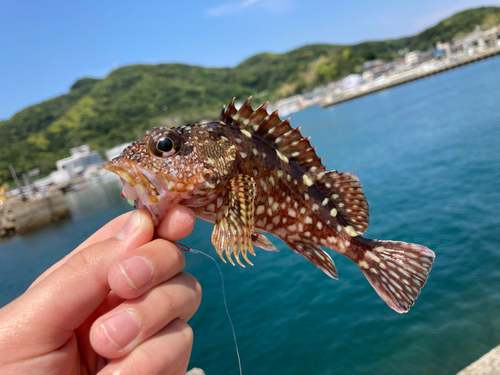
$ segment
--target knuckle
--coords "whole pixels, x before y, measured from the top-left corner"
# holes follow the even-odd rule
[[[193,330],[189,324],[185,323],[184,328],[182,331],[182,334],[184,339],[186,343],[189,347],[193,345],[194,339],[194,334]]]
[[[99,272],[99,269],[102,268],[103,261],[102,252],[95,245],[84,249],[78,252],[69,258],[64,265],[72,269],[77,273],[82,274],[88,274],[96,279],[103,286],[108,286],[107,272]]]
[[[202,289],[201,285],[197,279],[192,275],[184,272],[179,275],[183,278],[183,281],[187,287],[191,289],[194,293],[193,294],[194,299],[196,303],[196,309],[198,308],[201,302],[202,294]]]
[[[190,288],[197,291],[201,292],[201,286],[197,279],[192,275],[188,273],[184,272],[183,272],[179,274],[179,277],[181,277],[183,282]]]
[[[161,249],[164,254],[165,258],[170,265],[174,265],[177,268],[178,265],[181,270],[185,267],[185,259],[184,255],[180,249],[176,245],[169,241],[162,239],[157,239],[153,241],[154,243],[154,247]]]
[[[76,270],[81,271],[85,270],[92,271],[98,262],[98,254],[92,248],[88,248],[78,252],[67,260],[66,265]]]
[[[190,325],[183,320],[181,319],[175,319],[175,320],[171,322],[172,326],[173,330],[174,329],[180,334],[183,344],[190,347],[193,343],[194,339],[194,334],[193,330]]]
[[[158,299],[158,306],[162,306],[162,310],[165,316],[170,316],[175,309],[175,302],[179,299],[174,295],[170,292],[169,288],[160,288],[160,294],[159,292],[157,297]]]
[[[184,255],[178,247],[172,244],[170,254],[169,254],[172,261],[184,268],[185,264],[185,259]]]

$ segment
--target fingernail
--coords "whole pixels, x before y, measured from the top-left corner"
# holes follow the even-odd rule
[[[140,328],[140,322],[137,316],[132,311],[123,311],[105,321],[105,322],[100,325],[109,341],[119,349],[123,348],[127,345],[139,334]]]
[[[153,273],[153,268],[151,262],[139,256],[134,256],[119,263],[118,262],[118,266],[130,285],[133,289],[137,290],[144,286],[151,280]]]
[[[140,224],[141,220],[141,215],[138,211],[134,211],[129,217],[123,226],[118,233],[117,232],[116,238],[120,240],[124,240],[128,238],[136,231]]]

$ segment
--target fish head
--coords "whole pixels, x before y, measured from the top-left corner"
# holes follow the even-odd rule
[[[228,167],[226,161],[227,148],[232,146],[227,143],[228,138],[220,139],[213,127],[208,127],[204,124],[196,124],[173,128],[154,127],[145,132],[140,141],[136,141],[123,150],[119,156],[110,161],[104,163],[104,168],[116,174],[121,178],[123,185],[123,196],[134,202],[136,208],[145,209],[151,213],[155,226],[172,207],[178,203],[192,207],[198,207],[208,204],[217,199],[227,182],[232,166]]]

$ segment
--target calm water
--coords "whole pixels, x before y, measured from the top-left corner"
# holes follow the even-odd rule
[[[400,315],[391,310],[377,295],[354,264],[338,255],[332,254],[340,275],[336,282],[277,240],[281,253],[258,251],[253,267],[241,268],[221,264],[226,283],[227,299],[236,330],[245,374],[454,374],[500,343],[500,61],[498,57],[327,109],[314,108],[292,115],[292,126],[302,126],[304,136],[309,134],[328,168],[355,172],[360,178],[371,206],[371,224],[366,237],[399,240],[423,244],[436,252],[437,258],[428,282],[409,314]],[[108,182],[68,196],[74,211],[73,218],[25,235],[4,240],[0,247],[0,307],[18,296],[43,270],[77,246],[81,241],[110,219],[131,208],[119,197],[120,187]],[[200,280],[204,294],[200,309],[191,322],[196,336],[190,366],[202,367],[208,374],[237,374],[238,368],[232,336],[223,306],[219,274],[213,262],[201,255],[187,254],[187,270]],[[212,225],[200,221],[185,244],[215,255],[210,239]]]

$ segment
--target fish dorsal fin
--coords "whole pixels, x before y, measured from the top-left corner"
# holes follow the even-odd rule
[[[334,204],[338,212],[347,223],[349,225],[353,226],[357,232],[361,234],[365,232],[369,225],[369,205],[361,185],[357,176],[351,172],[339,173],[335,170],[330,172],[321,173],[317,174],[318,179],[317,184],[322,191]]]
[[[238,127],[256,135],[267,142],[279,151],[279,155],[304,167],[304,172],[312,183],[316,184],[335,206],[336,209],[348,225],[353,226],[357,232],[364,233],[369,226],[369,206],[358,178],[354,173],[339,173],[335,171],[326,172],[326,167],[321,163],[321,158],[316,155],[316,147],[311,147],[310,137],[304,138],[300,132],[300,127],[295,129],[290,126],[289,119],[281,120],[277,110],[269,114],[267,110],[267,102],[253,111],[250,102],[250,96],[238,110],[234,105],[235,99],[233,99],[227,108],[223,108],[219,119],[226,124]]]
[[[267,103],[263,104],[255,110],[252,109],[250,102],[252,97],[249,97],[241,107],[237,110],[234,104],[235,99],[233,99],[227,108],[223,108],[219,120],[228,125],[236,126],[257,135],[276,148],[277,151],[288,159],[294,161],[305,168],[305,173],[309,175],[313,179],[317,173],[325,170],[327,168],[321,163],[321,159],[316,154],[315,147],[312,147],[309,141],[310,137],[304,138],[300,132],[300,128],[293,129],[290,125],[289,119],[281,120],[277,110],[269,114],[267,111]]]

